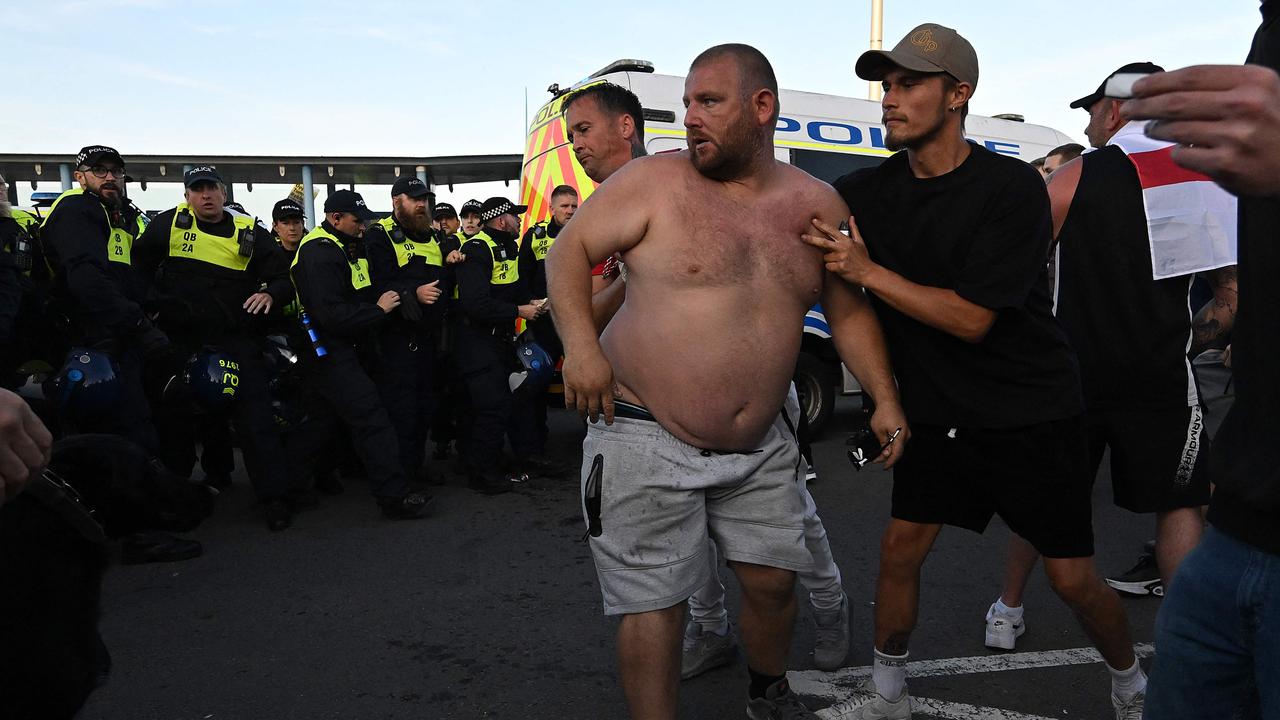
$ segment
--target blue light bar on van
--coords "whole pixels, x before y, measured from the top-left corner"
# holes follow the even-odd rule
[[[622,72],[634,72],[653,73],[654,69],[653,64],[648,61],[636,59],[620,59],[610,63],[603,68],[588,76],[588,79],[594,79],[611,73]]]
[[[642,117],[645,122],[675,123],[676,119],[675,111],[652,109],[654,108],[642,108]]]

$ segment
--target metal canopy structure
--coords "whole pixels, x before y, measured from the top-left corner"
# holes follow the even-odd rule
[[[127,154],[125,158],[130,179],[144,186],[149,183],[180,182],[185,168],[195,165],[215,165],[227,184],[303,184],[308,226],[315,224],[312,187],[317,183],[329,186],[390,185],[403,176],[417,176],[430,186],[518,180],[523,157],[518,154],[417,157],[178,155],[143,155]],[[0,171],[12,188],[23,182],[60,182],[64,190],[71,188],[74,157],[64,154],[0,153]]]

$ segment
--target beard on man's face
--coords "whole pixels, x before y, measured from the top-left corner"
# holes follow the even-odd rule
[[[937,113],[933,118],[921,118],[919,113],[913,113],[911,121],[891,127],[886,128],[885,141],[886,148],[894,152],[906,149],[918,149],[939,135],[945,126],[948,112],[945,104],[939,106]]]
[[[745,118],[741,118],[726,127],[721,137],[717,139],[702,131],[690,131],[688,138],[691,160],[696,170],[707,177],[719,180],[730,180],[741,176],[750,165],[761,144],[760,137],[756,129],[748,124]]]
[[[413,206],[406,204],[398,204],[396,208],[396,218],[409,231],[415,233],[423,233],[430,229],[432,221],[427,214],[425,205]]]

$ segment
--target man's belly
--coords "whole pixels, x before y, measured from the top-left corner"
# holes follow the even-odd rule
[[[621,399],[645,406],[669,433],[696,447],[717,450],[754,450],[778,415],[794,371],[802,330],[802,316],[774,310],[767,314],[734,312],[725,314],[712,311],[688,312],[686,307],[643,308],[630,298],[602,336],[602,345],[613,367]]]

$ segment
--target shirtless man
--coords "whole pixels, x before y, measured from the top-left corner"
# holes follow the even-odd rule
[[[693,61],[684,86],[688,152],[633,159],[599,188],[560,235],[548,259],[549,294],[567,352],[564,368],[566,404],[591,418],[584,446],[584,503],[606,614],[623,616],[618,633],[620,675],[633,718],[675,718],[685,600],[709,577],[708,535],[714,538],[743,586],[741,631],[751,677],[748,718],[813,718],[788,689],[785,676],[795,605],[795,571],[810,565],[795,477],[800,457],[791,419],[781,412],[800,346],[804,314],[824,290],[822,259],[799,240],[815,216],[837,224],[847,209],[829,186],[774,158],[772,139],[779,107],[774,72],[758,50],[739,44],[710,48]],[[857,344],[860,353],[843,357],[878,401],[873,426],[883,439],[905,425],[879,327],[865,297],[842,282],[829,282],[823,300],[837,303],[843,351]],[[629,268],[627,298],[599,339],[591,318],[589,267],[618,251]],[[886,462],[895,460],[903,445],[895,442],[886,453]]]

